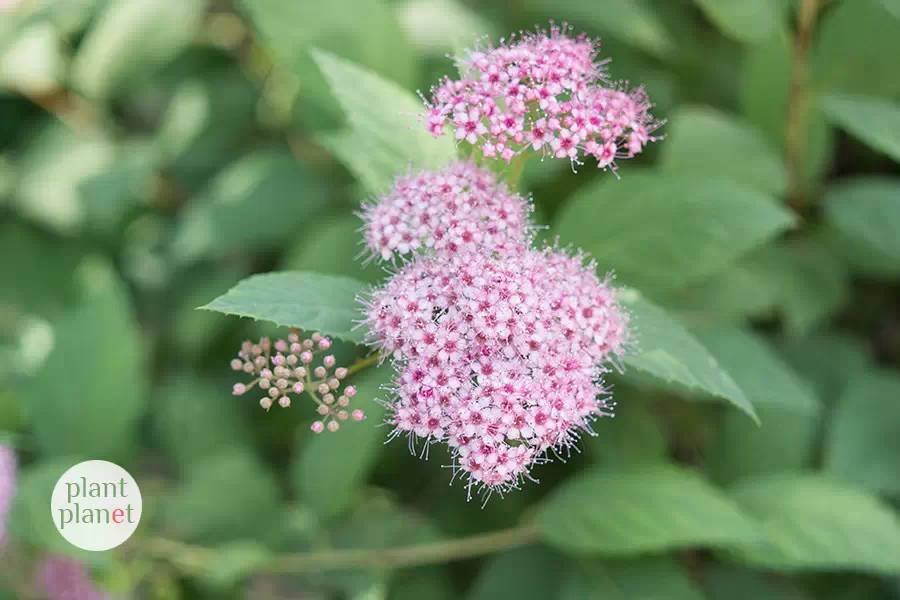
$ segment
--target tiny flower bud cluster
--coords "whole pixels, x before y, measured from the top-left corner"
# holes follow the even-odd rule
[[[316,404],[320,419],[311,424],[311,430],[317,433],[324,431],[335,432],[339,430],[342,421],[352,420],[361,421],[365,419],[363,410],[350,408],[351,399],[356,395],[356,388],[350,385],[342,388],[343,380],[349,375],[348,368],[336,367],[336,358],[331,354],[326,354],[332,345],[331,339],[314,332],[310,337],[303,339],[299,330],[292,329],[286,340],[280,339],[273,342],[268,338],[261,338],[258,343],[244,342],[237,357],[231,361],[231,368],[235,371],[244,372],[254,378],[248,383],[236,383],[233,387],[233,395],[243,395],[256,387],[264,393],[258,403],[267,411],[276,403],[282,408],[290,407],[294,397],[306,393]]]
[[[603,64],[596,59],[598,43],[584,36],[571,37],[567,28],[553,27],[549,31],[527,34],[496,47],[470,52],[461,65],[462,78],[457,80],[447,78],[433,89],[426,120],[428,130],[435,136],[441,136],[448,125],[454,129],[456,139],[477,146],[485,157],[499,157],[507,161],[528,148],[579,164],[581,154],[594,156],[600,168],[615,168],[614,160],[638,155],[647,143],[655,140],[650,134],[660,125],[649,113],[651,105],[643,89],[626,90],[624,86],[607,83]]]
[[[627,315],[617,306],[614,290],[595,275],[595,265],[556,249],[533,250],[525,246],[507,254],[476,247],[453,253],[418,254],[367,299],[366,322],[372,343],[394,359],[396,396],[389,404],[389,423],[395,427],[394,435],[405,434],[428,444],[442,442],[450,447],[457,468],[469,477],[469,483],[503,491],[517,486],[534,463],[545,460],[550,450],[567,450],[596,417],[611,414],[602,379],[607,364],[623,353],[627,339]]]
[[[17,464],[15,452],[10,447],[0,444],[0,549],[5,544],[7,535],[7,522],[16,490],[17,472]]]
[[[84,564],[77,560],[62,556],[49,556],[43,560],[38,569],[37,578],[37,585],[40,589],[43,597],[49,600],[105,600],[111,597],[97,588],[92,580],[88,571]]]
[[[489,172],[467,162],[458,162],[439,172],[429,171],[398,178],[391,191],[376,202],[366,205],[362,213],[366,244],[373,256],[386,260],[428,249],[447,255],[478,249],[493,252],[508,253],[521,250],[528,245],[530,203],[524,198],[512,193]]]

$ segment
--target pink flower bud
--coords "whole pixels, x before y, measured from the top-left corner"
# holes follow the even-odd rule
[[[320,433],[324,431],[324,424],[320,421],[315,421],[311,424],[310,429],[315,433]]]
[[[313,358],[313,354],[309,351],[305,351],[300,354],[300,359],[304,364],[308,364],[312,362]]]
[[[324,405],[320,405],[316,408],[319,415],[325,416],[329,414],[330,410],[328,406]]]
[[[299,341],[299,333],[297,330],[293,330],[289,333],[288,337],[288,341],[293,344]]]
[[[327,373],[325,367],[321,366],[314,368],[314,376],[319,379],[321,379],[325,377]]]
[[[341,395],[338,399],[338,405],[342,407],[346,407],[349,406],[350,400],[345,395]]]
[[[299,394],[303,393],[304,389],[304,384],[301,382],[297,382],[293,385],[292,389],[294,393]]]
[[[330,368],[334,366],[335,362],[335,357],[332,355],[328,355],[323,358],[323,363],[325,367]]]
[[[323,340],[322,336],[320,332],[315,332],[311,335],[310,339],[314,342],[319,342],[322,338]]]
[[[357,393],[357,388],[354,386],[347,386],[344,391],[344,394],[349,398],[350,398],[354,397]]]
[[[290,349],[291,353],[295,354],[299,354],[302,352],[303,348],[301,344],[297,342],[295,342],[291,344]]]
[[[338,422],[334,420],[333,420],[328,423],[327,427],[329,432],[335,432],[339,430],[340,426]]]
[[[276,386],[280,389],[285,389],[288,387],[289,383],[287,380],[282,378],[283,379],[278,379],[276,382]]]
[[[243,364],[243,371],[247,373],[252,373],[254,370],[254,366],[252,363],[248,362]]]
[[[235,383],[233,386],[233,395],[239,396],[244,394],[247,390],[246,385],[242,383]]]
[[[285,361],[285,357],[280,354],[276,354],[272,359],[272,363],[275,365],[283,365]]]
[[[323,383],[318,386],[317,390],[320,395],[324,395],[328,393],[330,389],[326,383]]]
[[[260,399],[259,403],[262,408],[268,411],[270,409],[272,405],[272,401],[269,397],[264,397]]]
[[[335,400],[335,398],[333,394],[327,393],[329,394],[325,394],[322,398],[322,401],[327,404],[333,404]]]
[[[260,371],[260,377],[268,379],[272,379],[273,377],[273,373],[271,369],[265,368]]]
[[[234,359],[230,361],[230,365],[232,370],[239,371],[243,369],[244,362],[239,359]]]
[[[282,396],[278,401],[279,405],[283,408],[287,408],[291,405],[291,401],[289,397],[287,396]]]
[[[306,377],[307,372],[305,368],[303,367],[298,367],[294,369],[293,373],[296,378],[301,379]]]
[[[335,390],[340,386],[340,382],[335,378],[332,378],[327,381],[328,386],[331,390]]]
[[[365,415],[363,410],[358,409],[356,409],[352,411],[351,415],[354,421],[361,421],[365,419]]]
[[[258,384],[261,389],[267,389],[270,387],[271,383],[269,379],[260,379]]]
[[[276,387],[270,387],[267,392],[270,397],[274,399],[275,398],[277,398],[280,394],[280,390]]]
[[[318,341],[318,346],[320,350],[328,350],[332,345],[332,341],[328,338],[323,338]]]
[[[279,352],[286,352],[288,347],[287,343],[283,340],[280,339],[275,342],[275,349]]]
[[[345,367],[340,367],[335,370],[335,377],[340,380],[344,379],[347,375],[348,371]]]
[[[349,413],[345,410],[339,410],[337,414],[337,418],[340,420],[345,421],[349,418]]]

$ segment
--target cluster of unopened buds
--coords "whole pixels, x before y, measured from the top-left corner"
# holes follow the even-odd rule
[[[257,343],[245,340],[237,357],[231,361],[231,369],[254,377],[249,383],[234,383],[233,394],[240,396],[258,388],[263,394],[259,401],[260,406],[268,411],[276,402],[282,409],[292,406],[293,396],[305,395],[315,402],[320,419],[313,422],[311,428],[315,433],[339,431],[341,421],[361,421],[365,419],[365,412],[359,408],[351,409],[350,404],[357,391],[353,385],[343,386],[343,381],[350,373],[346,367],[337,367],[334,355],[328,353],[333,341],[317,332],[306,338],[302,338],[300,330],[292,329],[286,339],[271,340],[263,336]]]
[[[458,163],[436,172],[424,172],[398,179],[394,188],[364,212],[364,235],[373,256],[387,259],[408,258],[407,262],[366,300],[366,322],[373,346],[392,358],[396,370],[394,398],[388,402],[388,423],[394,427],[394,435],[408,435],[411,443],[447,443],[458,471],[467,475],[471,484],[502,492],[518,486],[534,464],[547,460],[548,453],[564,454],[597,417],[612,414],[602,376],[608,363],[623,352],[627,339],[627,316],[617,305],[613,288],[595,275],[595,264],[555,248],[532,249],[528,201],[500,184],[492,173],[468,163]],[[440,243],[453,228],[472,233],[465,243]],[[396,243],[398,232],[415,232],[404,244]],[[429,210],[399,210],[404,206],[419,207],[430,204]]]
[[[502,159],[508,162],[523,151],[533,150],[580,165],[580,155],[592,155],[600,168],[615,169],[616,158],[629,158],[641,153],[646,144],[655,139],[651,134],[660,124],[649,112],[651,105],[642,88],[628,90],[624,84],[610,83],[605,70],[605,62],[597,59],[598,43],[584,35],[572,37],[568,28],[553,26],[550,30],[524,34],[498,46],[469,52],[460,62],[461,78],[446,78],[432,89],[425,125],[434,136],[444,135],[447,125],[454,129],[456,140],[473,144],[484,157]]]

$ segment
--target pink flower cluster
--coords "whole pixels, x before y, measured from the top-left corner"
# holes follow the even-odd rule
[[[10,447],[0,444],[0,547],[4,546],[7,536],[6,529],[8,516],[12,506],[12,502],[16,492],[17,470],[17,464],[15,452]]]
[[[604,63],[597,60],[598,43],[584,36],[571,37],[566,27],[552,27],[550,31],[527,34],[499,46],[470,52],[460,65],[462,77],[456,80],[446,78],[433,89],[426,120],[428,130],[435,136],[441,136],[448,125],[454,129],[456,139],[477,146],[485,157],[499,157],[507,161],[528,148],[579,164],[581,154],[594,156],[600,168],[615,168],[615,158],[629,158],[639,154],[647,143],[655,139],[650,135],[659,125],[649,112],[651,105],[643,89],[628,90],[622,85],[607,82]]]
[[[415,256],[367,300],[367,324],[373,344],[394,358],[396,397],[390,402],[389,423],[395,427],[394,435],[406,434],[427,444],[443,442],[449,445],[457,468],[468,475],[471,484],[502,491],[516,487],[534,463],[544,460],[551,449],[559,451],[571,446],[596,417],[609,414],[610,409],[601,377],[608,362],[623,351],[627,338],[627,316],[617,305],[613,289],[595,275],[595,265],[556,249],[535,250],[521,244],[514,252],[500,253],[488,248],[471,247],[452,254],[432,253]],[[439,174],[425,173],[419,177],[432,178]],[[387,196],[393,202],[400,189]]]
[[[428,249],[448,255],[479,248],[505,253],[518,251],[528,245],[530,204],[520,196],[512,193],[490,173],[467,162],[457,162],[441,172],[423,172],[397,179],[392,190],[376,202],[365,205],[362,215],[365,225],[365,242],[374,257],[389,260],[420,250]]]
[[[289,334],[287,340],[279,339],[273,342],[268,338],[261,338],[258,343],[244,341],[236,359],[231,360],[231,368],[254,377],[249,383],[236,383],[233,387],[233,395],[243,395],[257,387],[265,393],[259,401],[260,406],[268,411],[276,401],[281,408],[289,408],[292,403],[292,396],[305,394],[316,403],[318,414],[323,418],[312,423],[311,428],[316,434],[324,431],[337,432],[340,428],[340,422],[349,420],[360,421],[365,420],[365,413],[360,409],[349,409],[350,403],[357,391],[354,386],[345,386],[341,392],[342,381],[349,375],[349,369],[336,366],[336,358],[330,354],[319,357],[331,348],[333,340],[315,332],[308,338],[302,339],[300,330],[292,329]]]
[[[37,580],[38,586],[46,598],[50,600],[106,600],[111,597],[97,588],[84,564],[77,560],[61,556],[49,556],[43,560],[38,569]]]

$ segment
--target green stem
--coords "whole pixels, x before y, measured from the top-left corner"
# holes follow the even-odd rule
[[[348,368],[347,374],[350,376],[375,364],[379,361],[381,354],[376,352],[364,358],[359,360]]]

